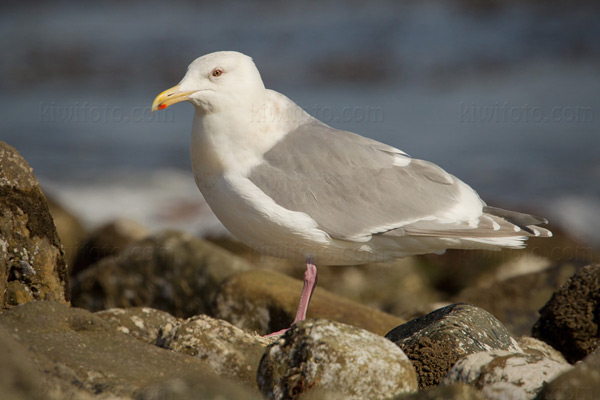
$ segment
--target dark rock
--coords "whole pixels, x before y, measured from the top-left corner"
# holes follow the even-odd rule
[[[454,364],[457,362],[460,356],[455,350],[451,341],[435,341],[425,336],[419,338],[409,346],[403,346],[401,347],[412,362],[417,373],[419,388],[422,389],[437,385]]]
[[[21,304],[35,300],[50,300],[64,302],[69,300],[69,281],[64,256],[59,238],[44,195],[29,165],[14,148],[0,141],[0,308]]]
[[[455,400],[489,400],[480,391],[469,385],[462,383],[452,383],[454,384],[433,387],[407,395],[402,395],[394,398],[393,400],[446,400],[450,399]]]
[[[124,219],[120,219],[108,223],[96,229],[81,243],[72,263],[70,270],[70,274],[72,278],[91,265],[103,258],[117,255],[129,244],[142,239],[148,235],[147,229],[143,226],[135,221]]]
[[[212,309],[214,316],[228,321],[245,330],[254,331],[264,334],[280,330],[289,327],[294,318],[303,284],[301,281],[270,271],[254,270],[233,275],[223,283],[216,294]],[[338,321],[377,333],[382,334],[394,326],[405,321],[399,318],[335,295],[317,286],[313,295],[308,312],[308,318],[323,318]]]
[[[438,384],[456,362],[465,355],[493,349],[500,349],[518,352],[520,348],[502,324],[493,316],[484,310],[467,304],[454,304],[435,311],[422,317],[417,318],[395,328],[386,334],[386,338],[390,340],[400,347],[412,361],[417,373],[420,388],[424,388]]]
[[[577,363],[574,368],[560,375],[544,386],[536,398],[539,400],[596,400],[600,391],[600,352],[596,351],[588,356],[582,361]]]
[[[324,320],[306,320],[298,323],[278,340],[267,348],[259,366],[257,380],[262,393],[270,399],[295,399],[305,392],[315,389],[341,394],[347,399],[386,399],[399,394],[414,392],[417,388],[416,374],[406,355],[397,347],[382,337],[361,329],[336,322]]]
[[[503,350],[494,350],[467,355],[459,360],[452,368],[442,382],[444,384],[451,384],[457,382],[462,382],[473,385],[491,400],[518,399],[533,399],[541,389],[544,383],[550,381],[563,372],[573,367],[567,363],[561,363],[539,355],[507,352]]]
[[[209,303],[222,280],[232,273],[253,268],[247,262],[207,242],[186,233],[172,232],[162,232],[130,244],[118,256],[105,258],[80,273],[73,282],[73,305],[95,311],[111,308],[124,308],[140,306],[146,306],[166,311],[177,317],[188,317],[193,315],[207,313]]]
[[[217,375],[238,380],[250,385],[255,385],[258,366],[266,346],[272,340],[249,334],[225,321],[212,318],[205,315],[191,317],[186,320],[167,324],[161,328],[156,342],[158,346],[199,358],[205,362]]]
[[[538,311],[551,297],[553,292],[566,282],[571,275],[576,272],[576,267],[569,263],[558,263],[544,270],[515,276],[507,279],[494,281],[484,286],[467,288],[454,298],[455,301],[469,303],[487,310],[500,320],[510,332],[516,335],[527,335],[531,333],[531,329],[539,316]],[[533,262],[529,256],[525,258]],[[517,264],[516,259],[511,265]]]
[[[0,326],[10,333],[19,343],[27,348],[28,356],[44,375],[44,393],[59,393],[53,398],[88,398],[92,395],[104,395],[104,398],[133,396],[145,387],[176,378],[184,378],[192,375],[198,379],[216,379],[209,367],[201,360],[154,346],[143,342],[128,335],[115,332],[114,328],[98,317],[85,310],[69,307],[60,303],[46,301],[33,302],[10,309],[0,314]]]
[[[532,329],[533,336],[544,341],[561,352],[569,362],[573,363],[583,358],[598,348],[600,341],[599,317],[600,313],[600,264],[585,267],[577,273],[565,284],[558,290],[540,311],[540,317]]]
[[[72,213],[56,201],[51,196],[46,196],[48,203],[50,213],[54,221],[58,235],[62,244],[65,255],[65,259],[69,272],[70,273],[75,257],[81,246],[85,237],[87,236],[86,230],[78,218]]]
[[[41,381],[41,375],[37,370],[31,361],[25,348],[19,343],[4,329],[0,327],[0,354],[2,354],[2,362],[0,362],[0,393],[3,400],[35,400],[44,398]]]
[[[163,311],[145,307],[134,307],[125,309],[115,308],[94,313],[94,315],[102,319],[117,332],[128,334],[147,343],[155,343],[158,335],[159,329],[169,323],[174,324],[177,320],[175,317]]]

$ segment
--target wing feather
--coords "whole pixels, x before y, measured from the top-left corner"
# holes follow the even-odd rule
[[[413,159],[400,150],[349,132],[336,130],[314,119],[289,133],[264,155],[264,162],[255,167],[248,176],[253,183],[280,205],[288,209],[305,213],[315,220],[319,226],[332,237],[345,240],[364,241],[369,240],[373,234],[383,233],[422,221],[452,222],[469,220],[481,215],[484,204],[471,188],[436,165],[423,160]]]

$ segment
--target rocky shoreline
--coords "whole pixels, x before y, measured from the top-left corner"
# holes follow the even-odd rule
[[[15,149],[0,141],[0,287],[2,291],[0,317],[0,391],[3,399],[534,399],[593,399],[600,390],[600,321],[600,254],[552,228],[558,235],[546,241],[531,240],[526,251],[450,252],[444,256],[412,257],[391,264],[322,268],[308,318],[279,338],[262,338],[263,334],[286,327],[293,319],[304,266],[262,256],[227,238],[202,239],[176,230],[153,233],[132,221],[115,221],[89,233],[69,212],[45,198],[30,167]]]

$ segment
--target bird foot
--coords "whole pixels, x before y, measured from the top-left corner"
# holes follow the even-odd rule
[[[291,327],[289,328],[283,329],[269,334],[262,336],[265,338],[266,338],[283,335],[286,332],[291,329]]]

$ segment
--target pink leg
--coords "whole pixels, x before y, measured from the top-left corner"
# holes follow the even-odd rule
[[[296,323],[305,319],[309,304],[311,298],[317,283],[317,270],[316,266],[312,260],[307,260],[306,268],[304,276],[304,283],[296,315],[291,325],[297,324]],[[268,337],[282,334],[291,328],[287,328],[267,335],[264,337]]]

